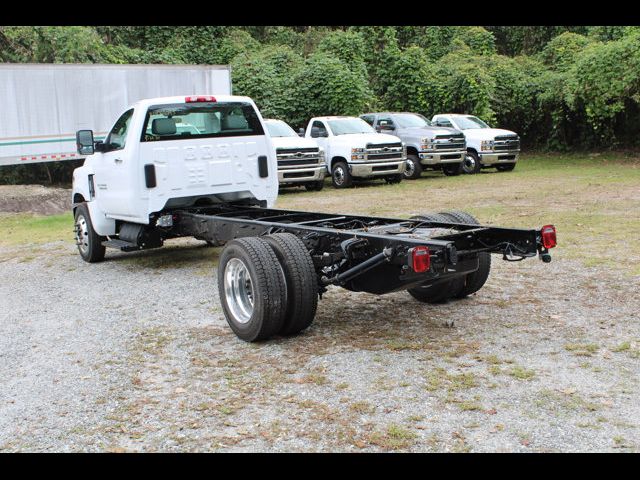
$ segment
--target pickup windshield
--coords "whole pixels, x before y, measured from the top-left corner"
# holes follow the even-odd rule
[[[428,127],[432,126],[431,122],[421,115],[417,114],[406,114],[394,114],[392,118],[400,128]]]
[[[462,116],[455,119],[458,126],[461,130],[471,129],[490,128],[487,124],[478,118],[474,116]]]
[[[298,134],[287,124],[283,121],[277,120],[273,120],[267,121],[265,123],[270,136],[273,137],[298,137]]]
[[[141,142],[218,137],[226,137],[260,135],[264,134],[261,124],[256,113],[251,104],[243,102],[228,102],[224,103],[185,103],[162,105],[157,105],[149,107],[146,117]]]
[[[371,133],[375,133],[375,130],[367,123],[361,119],[357,118],[346,118],[342,119],[327,120],[329,127],[334,135],[356,134]]]

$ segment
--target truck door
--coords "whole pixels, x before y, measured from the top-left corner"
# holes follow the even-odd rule
[[[134,173],[134,160],[131,156],[131,146],[127,149],[127,137],[130,132],[129,128],[134,110],[130,109],[120,116],[105,139],[104,143],[106,151],[102,152],[94,165],[96,194],[96,200],[101,210],[109,217],[126,217],[131,215],[133,209],[130,201],[131,195],[132,181],[131,177]],[[134,139],[130,139],[128,143],[133,143]]]

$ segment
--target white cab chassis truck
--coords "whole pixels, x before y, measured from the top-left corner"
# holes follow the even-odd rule
[[[106,247],[129,251],[161,247],[165,241],[179,237],[192,237],[223,247],[218,261],[217,275],[219,297],[228,325],[244,341],[264,340],[277,335],[293,335],[312,325],[318,300],[330,285],[379,295],[404,289],[419,302],[436,303],[463,298],[481,289],[489,276],[491,253],[501,254],[505,260],[518,260],[539,255],[544,262],[550,261],[549,249],[556,245],[556,231],[552,224],[538,229],[517,229],[482,226],[469,213],[454,211],[413,215],[410,219],[281,210],[273,208],[279,186],[275,152],[261,115],[251,98],[219,94],[147,99],[137,102],[119,116],[103,141],[95,142],[91,129],[76,132],[77,152],[86,157],[84,165],[74,171],[72,194],[76,241],[81,257],[88,262],[103,261]]]
[[[520,138],[516,133],[508,130],[492,128],[480,119],[472,115],[456,114],[437,114],[432,119],[432,123],[438,126],[455,128],[463,132],[466,140],[467,148],[467,155],[463,164],[463,172],[471,174],[477,173],[483,168],[495,168],[499,171],[512,171],[515,167],[520,151]]]
[[[368,124],[360,118],[343,116],[314,117],[309,121],[304,137],[314,139],[324,149],[328,172],[332,177],[332,182],[335,188],[346,188],[351,186],[354,179],[384,178],[387,183],[398,183],[402,180],[405,167],[406,152],[401,140],[396,136],[378,133]]]
[[[323,150],[314,139],[301,138],[288,124],[281,120],[271,119],[265,119],[265,124],[275,149],[278,167],[278,178],[280,186],[303,186],[309,191],[318,191],[323,189],[327,170]]]

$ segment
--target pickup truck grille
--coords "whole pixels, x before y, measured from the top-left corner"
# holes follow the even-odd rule
[[[319,148],[309,147],[311,148],[278,148],[276,151],[277,156],[278,168],[289,168],[309,166],[317,166],[319,162]]]
[[[366,160],[371,161],[380,161],[398,159],[403,159],[403,148],[401,142],[397,142],[395,143],[374,144],[370,143],[366,145]]]
[[[520,149],[520,138],[516,135],[506,135],[502,136],[495,136],[494,143],[493,147],[494,151],[512,151]]]
[[[436,135],[433,142],[436,150],[441,151],[457,151],[466,149],[466,145],[465,138],[463,134],[456,134],[452,135]]]

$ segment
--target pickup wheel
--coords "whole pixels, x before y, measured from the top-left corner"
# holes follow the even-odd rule
[[[396,184],[400,183],[403,179],[403,175],[401,174],[397,174],[399,175],[394,175],[386,177],[385,180],[387,184]]]
[[[227,322],[236,335],[241,339],[248,342],[264,340],[276,334],[282,329],[286,307],[286,286],[278,258],[266,240],[256,237],[235,239],[228,243],[221,253],[218,269],[218,287],[220,299]]]
[[[335,163],[332,170],[332,183],[335,188],[347,188],[352,185],[353,179],[346,163],[342,161],[338,161],[340,162]]]
[[[489,277],[491,264],[491,255],[487,252],[481,252],[478,254],[479,260],[479,266],[477,270],[464,276],[458,291],[454,295],[455,298],[463,298],[481,289]],[[441,212],[440,215],[448,217],[452,220],[460,223],[473,224],[478,225],[479,223],[477,219],[469,213],[461,211],[451,211],[447,212]]]
[[[88,207],[85,203],[81,203],[76,208],[74,214],[75,225],[74,226],[76,243],[80,254],[83,260],[90,263],[104,261],[106,248],[102,243],[106,238],[98,235],[93,228]]]
[[[324,181],[317,181],[319,182],[309,183],[305,184],[305,189],[308,191],[321,191],[324,187]]]
[[[418,156],[414,154],[408,154],[406,161],[406,167],[404,173],[404,178],[413,180],[418,178],[421,176],[423,169],[422,165],[420,164],[420,160]]]
[[[285,277],[286,289],[286,309],[283,326],[278,334],[285,335],[297,334],[311,325],[315,317],[318,300],[318,292],[317,277],[312,259],[303,241],[291,233],[279,233],[263,237],[272,248],[278,259]]]
[[[511,164],[507,164],[497,165],[496,167],[497,171],[504,172],[513,171],[515,167],[516,164],[514,163],[509,163]]]
[[[442,168],[443,173],[447,176],[457,176],[461,174],[463,170],[463,162],[459,162],[461,163],[447,164],[443,165]]]
[[[481,168],[481,165],[479,157],[477,153],[473,151],[467,151],[464,159],[462,163],[462,171],[466,174],[474,174],[479,172]]]

